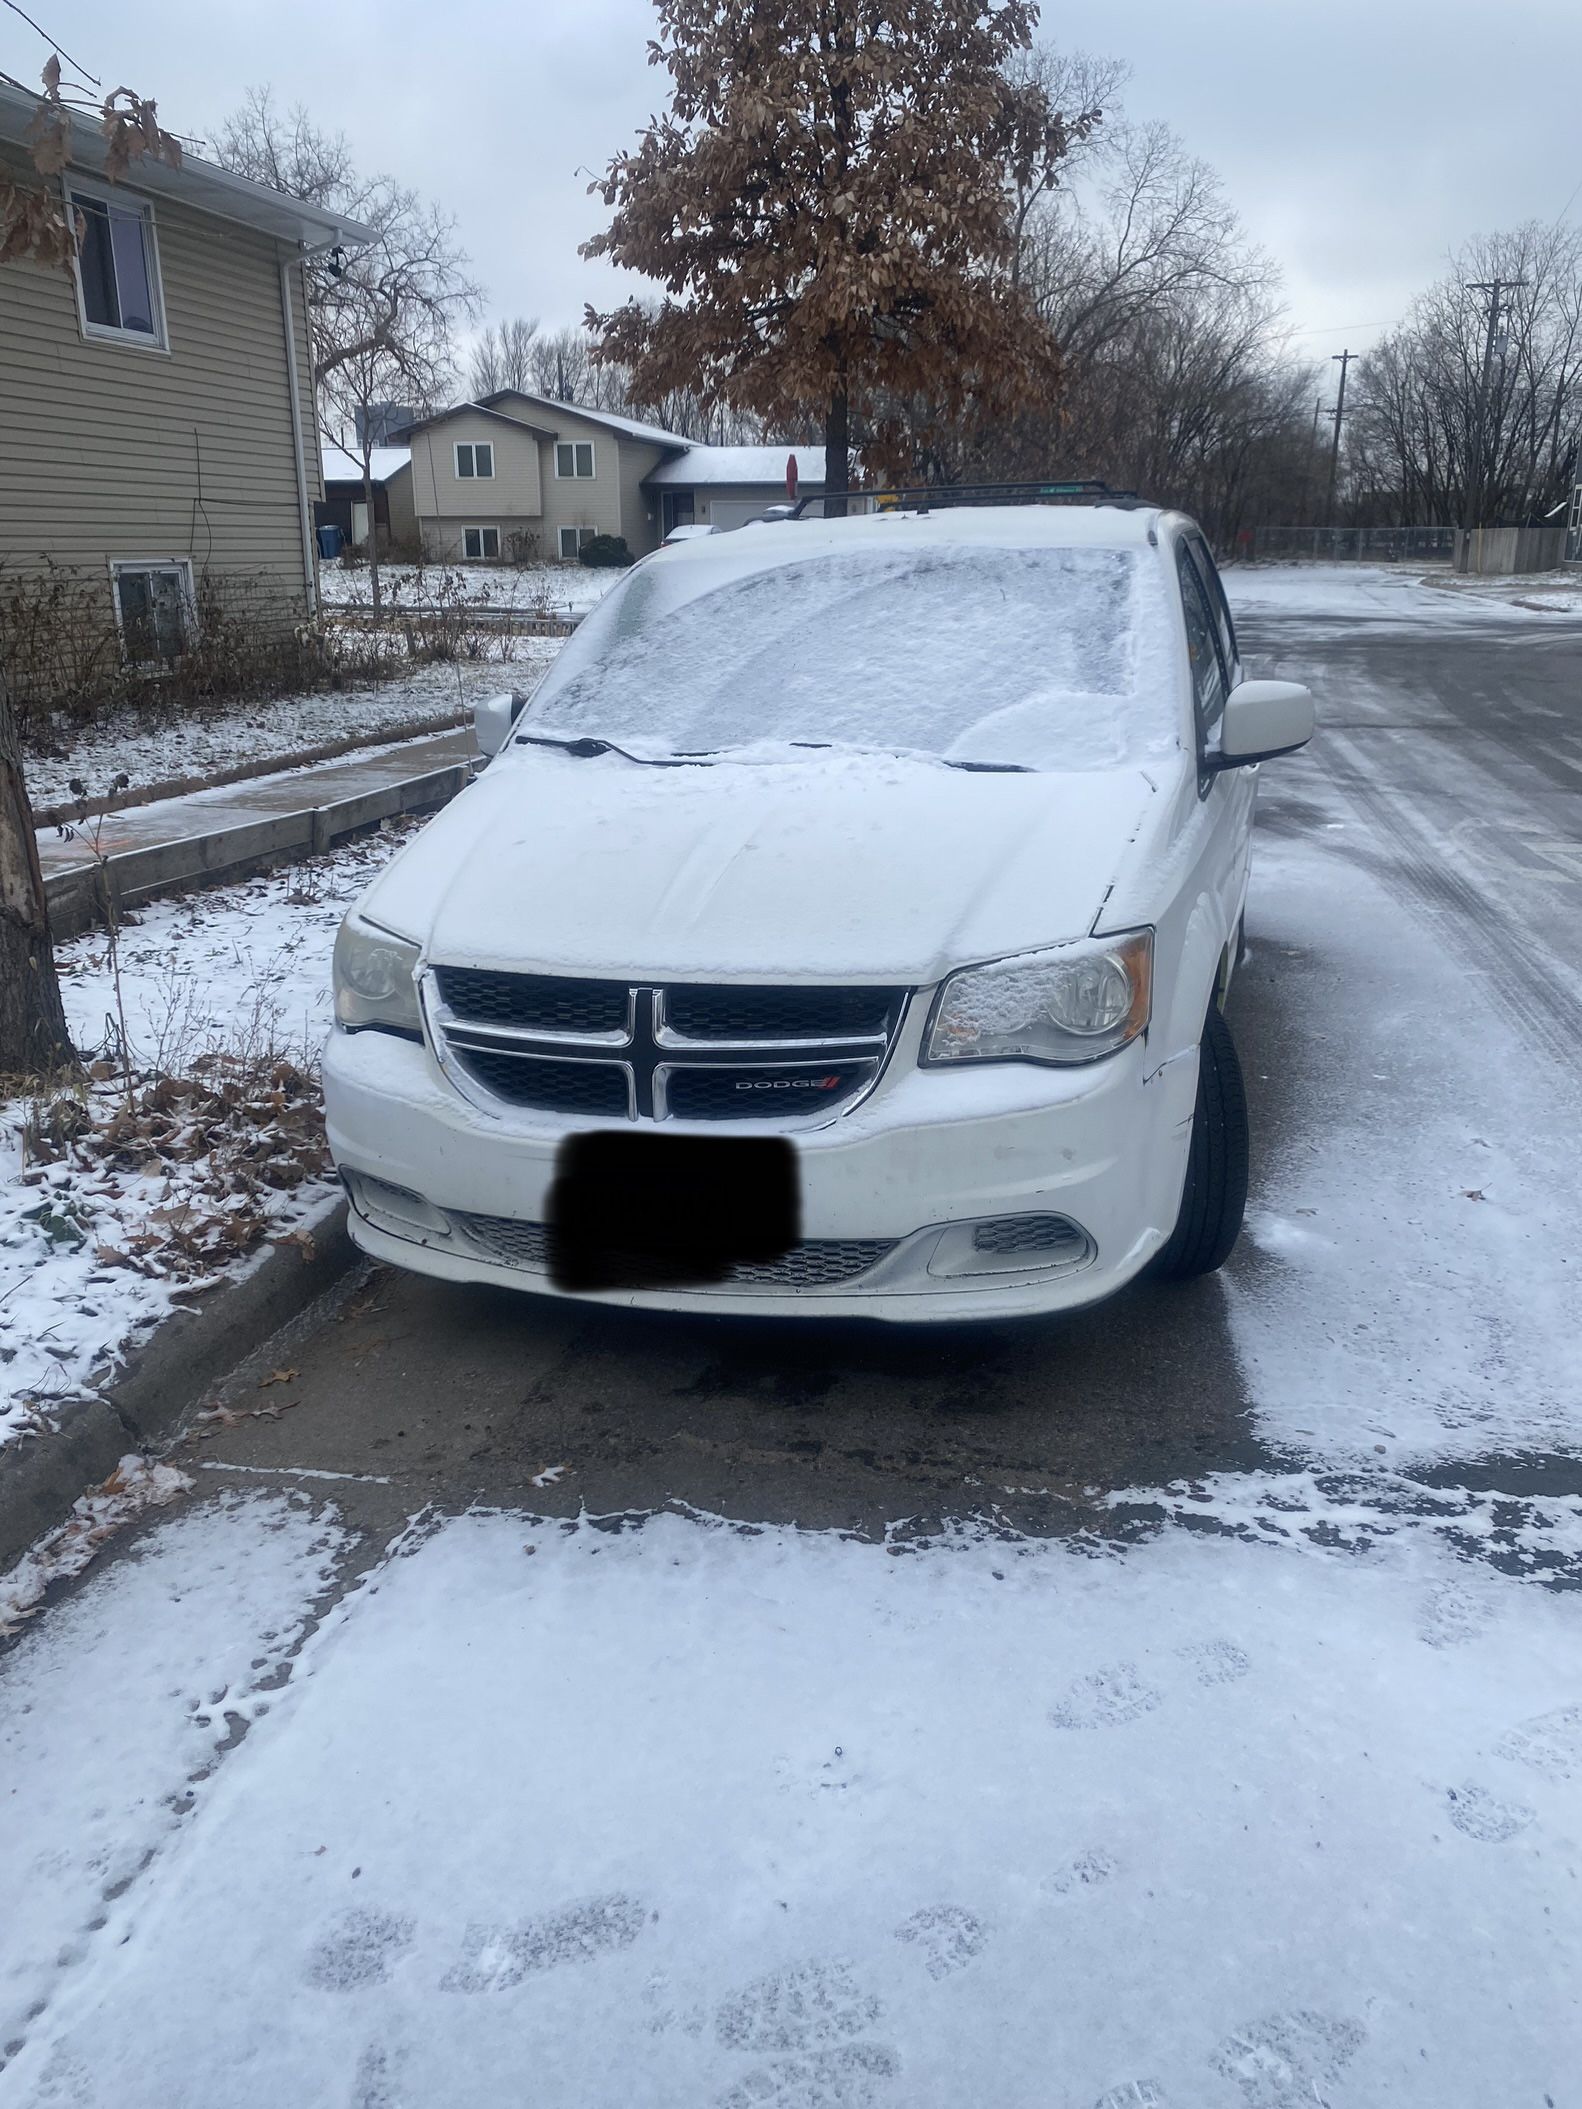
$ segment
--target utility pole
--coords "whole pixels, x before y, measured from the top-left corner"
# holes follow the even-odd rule
[[[1501,306],[1506,294],[1525,289],[1526,281],[1507,281],[1497,277],[1494,281],[1467,282],[1465,290],[1488,294],[1488,308],[1484,350],[1474,412],[1474,440],[1469,452],[1466,494],[1463,513],[1463,528],[1469,531],[1480,525],[1490,464],[1487,431],[1488,396]]]
[[[1341,365],[1336,404],[1333,414],[1334,428],[1325,507],[1324,524],[1326,530],[1331,526],[1338,468],[1338,459],[1348,370],[1350,362],[1357,356],[1346,349],[1340,354],[1332,356],[1332,361]]]

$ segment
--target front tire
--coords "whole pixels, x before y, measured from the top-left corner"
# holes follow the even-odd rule
[[[1244,1084],[1234,1042],[1217,1005],[1210,1009],[1200,1049],[1200,1066],[1188,1164],[1178,1220],[1171,1235],[1153,1261],[1150,1272],[1161,1280],[1185,1281],[1219,1269],[1232,1250],[1242,1227],[1248,1188],[1249,1132]]]

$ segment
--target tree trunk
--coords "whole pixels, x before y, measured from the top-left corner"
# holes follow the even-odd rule
[[[381,586],[380,579],[377,522],[375,516],[373,486],[371,474],[371,460],[365,460],[363,479],[367,524],[367,549],[370,573],[372,607],[376,619],[381,609]]]
[[[49,930],[46,900],[31,809],[23,780],[18,732],[4,679],[0,676],[0,1075],[35,1075],[77,1065],[64,1016]]]
[[[830,397],[825,419],[825,462],[824,485],[826,495],[825,514],[826,518],[841,518],[847,515],[846,496],[850,489],[849,396],[842,387]]]

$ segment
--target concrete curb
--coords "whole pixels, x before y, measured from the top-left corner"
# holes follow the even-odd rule
[[[346,1229],[345,1203],[336,1200],[309,1227],[315,1245],[310,1257],[294,1244],[273,1245],[246,1273],[203,1292],[194,1306],[168,1316],[129,1359],[121,1375],[101,1397],[70,1406],[51,1432],[0,1447],[0,1573],[10,1566],[43,1535],[66,1520],[79,1496],[106,1478],[127,1451],[155,1449],[172,1439],[213,1387],[336,1282],[360,1257]]]

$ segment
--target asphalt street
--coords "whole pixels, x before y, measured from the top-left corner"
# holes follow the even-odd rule
[[[644,1510],[676,1502],[745,1521],[931,1530],[948,1517],[994,1509],[1023,1529],[1122,1528],[1104,1504],[1112,1490],[1280,1464],[1293,1447],[1257,1408],[1250,1356],[1230,1320],[1272,1265],[1250,1236],[1220,1278],[1174,1289],[1142,1283],[1105,1306],[1059,1321],[948,1331],[762,1324],[579,1308],[370,1269],[275,1358],[297,1374],[263,1396],[284,1405],[278,1419],[245,1419],[188,1447],[209,1468],[342,1474],[347,1512],[500,1504],[558,1513]],[[1566,1103],[1582,1026],[1582,622],[1568,618],[1430,628],[1302,614],[1247,616],[1241,627],[1250,670],[1308,679],[1317,692],[1322,731],[1307,755],[1263,770],[1248,949],[1229,1012],[1248,1080],[1255,1142],[1252,1222],[1291,1201],[1292,1168],[1371,1144],[1337,1134],[1364,1101],[1372,1133],[1410,1133],[1428,1103],[1467,1095],[1428,1040],[1404,1067],[1346,1024],[1347,1005],[1389,1003],[1395,954],[1431,954],[1443,981],[1418,1001],[1452,1011],[1465,996],[1492,1004]],[[1535,1425],[1520,1442],[1491,1438],[1474,1484],[1569,1487],[1578,1469]],[[1323,903],[1347,872],[1371,884],[1379,906],[1378,957],[1345,958]],[[260,1402],[258,1365],[242,1370],[223,1404],[247,1416]],[[1420,1326],[1407,1283],[1392,1315],[1398,1336]],[[1358,1232],[1370,1213],[1367,1169],[1357,1168]],[[1378,1002],[1358,987],[1377,974]],[[1419,1447],[1413,1470],[1434,1476]]]

